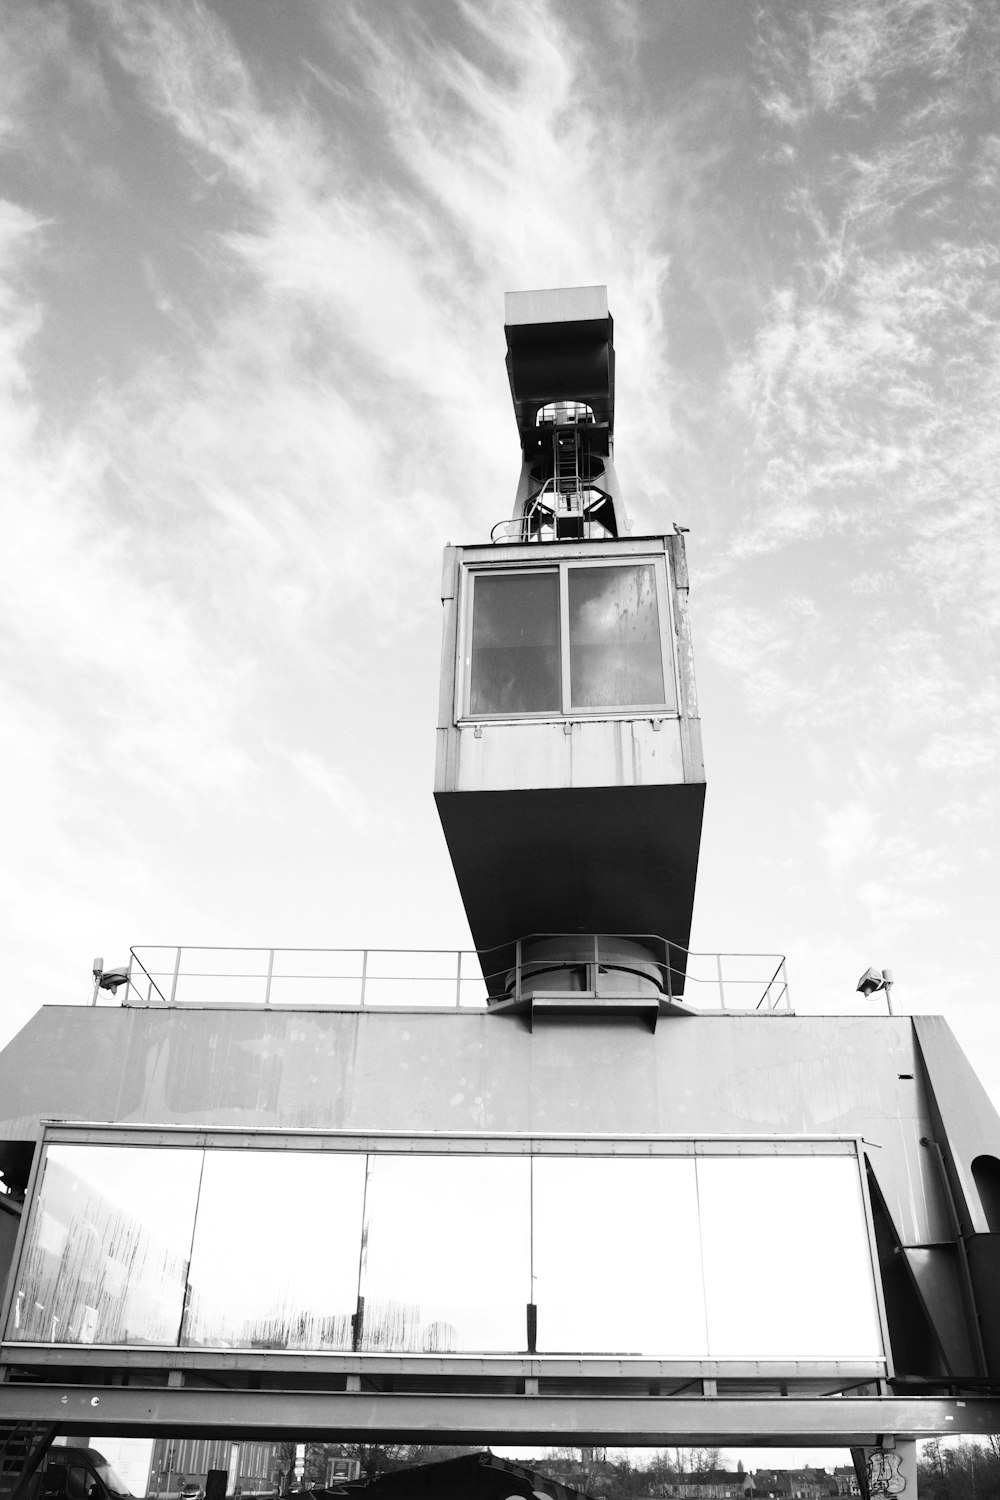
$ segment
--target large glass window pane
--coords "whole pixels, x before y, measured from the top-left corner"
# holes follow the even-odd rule
[[[558,573],[537,571],[523,574],[477,574],[474,580],[472,631],[470,714],[477,715],[559,711],[561,706],[559,648]]]
[[[571,696],[572,708],[622,707],[632,705],[666,705],[655,571],[652,563],[625,566],[568,569]]]
[[[699,1244],[696,1183],[693,1159],[644,1158],[536,1158],[533,1167],[533,1266],[539,1352],[585,1352],[627,1354],[664,1358],[699,1358],[707,1355]]]
[[[148,1147],[54,1144],[47,1150],[42,1186],[33,1211],[7,1335],[16,1340],[78,1343],[177,1344],[202,1158],[201,1150]]]
[[[265,1349],[351,1349],[351,1317],[356,1312],[366,1158],[359,1153],[215,1150],[207,1152],[190,1269],[190,1295],[182,1342],[192,1344]]]
[[[712,1358],[783,1359],[878,1357],[882,1355],[869,1248],[856,1160],[852,1157],[771,1156],[698,1159],[698,1173],[709,1331],[709,1353]]]
[[[366,1212],[366,1257],[361,1286],[365,1298],[363,1348],[421,1351],[518,1351],[526,1348],[526,1307],[530,1282],[530,1171],[528,1158],[451,1155],[396,1156],[378,1153],[371,1155]]]

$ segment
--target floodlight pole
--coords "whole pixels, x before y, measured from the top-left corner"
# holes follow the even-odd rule
[[[891,1000],[891,991],[893,983],[893,979],[891,970],[886,969],[882,971],[882,986],[886,994],[887,1006],[887,1011],[890,1016],[894,1016]]]

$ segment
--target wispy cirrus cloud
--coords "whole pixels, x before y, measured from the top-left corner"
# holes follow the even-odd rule
[[[354,918],[462,925],[437,840],[430,809],[439,543],[480,539],[510,510],[518,457],[503,367],[502,292],[515,287],[607,281],[617,325],[619,467],[640,532],[690,523],[694,613],[722,867],[736,883],[714,898],[711,947],[738,921],[751,948],[776,911],[825,963],[881,929],[920,944],[940,904],[971,928],[986,881],[963,888],[957,870],[989,858],[990,768],[998,698],[988,634],[995,617],[998,361],[995,228],[1000,172],[995,106],[999,27],[989,10],[960,1],[779,6],[511,3],[272,5],[130,0],[19,0],[0,23],[9,107],[0,102],[10,181],[2,211],[0,469],[15,505],[7,699],[39,748],[31,776],[8,742],[10,774],[50,801],[28,874],[62,859],[90,926],[112,910],[81,883],[108,843],[119,853],[114,911],[235,927]],[[774,872],[772,913],[749,870]],[[845,938],[816,936],[832,910]],[[385,830],[407,856],[385,861]]]
[[[435,424],[434,460],[451,488],[472,463],[483,473],[495,507],[506,508],[509,485],[490,481],[492,453],[509,435],[498,365],[486,372],[477,351],[496,333],[501,292],[511,286],[607,279],[614,284],[622,353],[633,371],[633,410],[625,418],[639,457],[651,474],[664,473],[676,388],[668,362],[662,298],[674,241],[699,221],[694,207],[727,147],[726,132],[711,128],[720,101],[718,84],[684,100],[672,115],[633,119],[614,109],[600,119],[579,101],[601,87],[594,51],[555,6],[498,7],[486,18],[480,7],[455,5],[451,46],[427,32],[403,6],[381,11],[377,28],[363,6],[344,6],[330,35],[338,58],[337,133],[304,96],[274,109],[214,17],[169,7],[106,5],[114,21],[116,57],[130,70],[151,107],[172,125],[207,175],[241,194],[251,210],[244,229],[220,233],[221,253],[246,276],[246,300],[267,298],[266,312],[309,323],[313,348],[327,342],[326,361],[347,344],[358,399],[373,403],[397,389],[410,416],[408,440]],[[362,139],[357,132],[362,111],[369,117]],[[661,207],[665,194],[675,202],[667,217]]]
[[[670,374],[660,299],[671,258],[656,190],[685,183],[688,224],[694,175],[709,170],[721,146],[700,140],[698,104],[660,121],[597,120],[578,100],[598,73],[555,6],[524,7],[487,25],[477,7],[455,7],[452,45],[438,46],[404,7],[385,11],[381,37],[363,7],[344,7],[299,88],[275,89],[265,58],[242,48],[223,7],[102,1],[77,9],[47,0],[41,44],[27,4],[1,29],[21,101],[60,96],[57,112],[4,114],[9,163],[31,156],[45,171],[13,184],[2,214],[5,389],[0,401],[6,493],[19,503],[9,543],[7,706],[36,741],[55,828],[19,879],[46,889],[42,866],[63,839],[89,852],[66,866],[56,901],[64,908],[81,875],[113,849],[116,874],[103,889],[120,912],[209,880],[207,869],[183,877],[184,850],[215,834],[216,864],[296,805],[287,766],[327,804],[305,838],[372,832],[371,806],[399,803],[427,763],[394,735],[366,742],[350,724],[350,709],[374,694],[390,699],[397,724],[421,692],[429,727],[435,694],[437,548],[444,539],[483,535],[510,507],[518,462],[502,366],[501,293],[510,286],[610,279],[640,398],[640,449],[660,455],[669,441]],[[247,870],[174,907],[232,923]],[[431,666],[418,685],[400,643],[417,630]],[[144,838],[163,880],[136,877]],[[70,195],[62,166],[72,140],[79,169]],[[593,18],[619,35],[629,8]],[[385,86],[394,76],[414,80],[408,97]],[[7,786],[27,784],[9,757]]]
[[[755,441],[764,454],[817,420],[801,485],[829,491],[838,471],[825,466],[834,452],[864,450],[872,466],[885,449],[899,488],[913,489],[914,474],[899,459],[934,461],[944,404],[962,412],[967,437],[979,412],[964,405],[983,369],[994,363],[996,253],[991,236],[975,233],[994,216],[982,201],[985,188],[995,196],[997,183],[973,164],[991,157],[981,129],[968,136],[980,96],[992,92],[1000,30],[979,8],[959,1],[932,9],[909,3],[813,8],[807,13],[774,12],[762,22],[760,88],[763,109],[774,94],[795,87],[800,103],[789,118],[777,113],[773,141],[786,143],[774,181],[786,215],[786,228],[800,235],[758,335],[752,360],[738,370],[739,393],[755,424]],[[851,98],[864,113],[864,129],[854,129],[844,103]],[[914,89],[914,69],[928,87]]]
[[[769,115],[783,126],[799,125],[819,114],[837,113],[848,120],[877,111],[885,89],[912,69],[934,81],[950,82],[972,62],[987,71],[981,60],[970,59],[970,41],[980,45],[989,38],[990,24],[973,0],[952,0],[940,6],[926,7],[917,0],[851,0],[846,4],[822,4],[805,11],[778,9],[761,15],[760,52],[766,66],[762,102]]]
[[[307,784],[329,801],[339,815],[366,836],[374,836],[384,831],[386,822],[371,806],[365,793],[357,781],[326,759],[310,752],[301,751],[292,755],[291,762],[295,770]]]
[[[1000,196],[983,104],[994,96],[1000,24],[963,0],[931,8],[908,3],[870,4],[770,11],[762,20],[758,57],[760,104],[771,124],[778,236],[787,235],[787,255],[746,356],[733,364],[730,390],[746,425],[750,509],[730,551],[732,565],[807,545],[836,544],[840,587],[814,573],[827,631],[836,638],[853,580],[877,550],[892,609],[869,618],[880,645],[872,681],[898,710],[895,727],[934,729],[943,704],[992,671],[984,631],[995,618],[1000,549],[992,495],[1000,442],[994,413],[1000,375],[998,254],[989,224],[1000,210]],[[769,656],[771,672],[796,678],[801,638],[786,615],[785,649],[773,641]],[[942,611],[964,641],[947,663],[941,661]],[[837,688],[833,660],[824,685]],[[984,720],[969,732],[987,734]]]
[[[694,620],[724,687],[745,709],[738,749],[706,739],[710,775],[728,776],[743,796],[730,827],[752,828],[772,863],[788,847],[804,854],[777,897],[807,927],[819,902],[832,939],[791,945],[811,967],[812,1003],[842,1005],[865,961],[898,962],[909,1005],[926,1010],[974,987],[953,984],[938,934],[971,954],[983,939],[996,880],[997,608],[1000,548],[994,499],[998,454],[998,258],[993,227],[1000,211],[995,122],[1000,27],[994,14],[960,0],[932,7],[906,3],[768,7],[759,12],[755,79],[766,163],[756,179],[760,203],[745,219],[767,238],[756,313],[720,375],[720,405],[734,431],[712,471],[718,499],[705,492],[716,547],[695,569]],[[769,765],[777,817],[754,817],[753,804],[764,765]]]

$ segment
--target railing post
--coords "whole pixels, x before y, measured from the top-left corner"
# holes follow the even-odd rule
[[[270,995],[275,951],[272,947],[269,951],[268,967],[267,970],[264,1003],[265,1007],[269,1007],[270,1003]]]
[[[599,991],[600,980],[599,978],[600,970],[599,947],[599,936],[596,932],[593,936],[593,946],[594,950],[593,965],[593,982],[592,986],[595,996]]]
[[[726,1006],[722,968],[722,954],[716,953],[716,960],[721,1009],[725,1010]]]
[[[522,941],[520,937],[516,940],[515,949],[515,999],[518,1003],[521,998],[521,973],[522,951]]]
[[[177,945],[175,956],[175,961],[172,979],[170,998],[170,1004],[175,1003],[181,959],[182,948]]]
[[[368,949],[361,950],[363,955],[362,964],[361,985],[360,998],[360,1004],[363,1008],[365,1004],[367,968]]]
[[[791,1009],[789,988],[787,979],[786,966],[786,958],[782,957],[780,969],[782,980],[785,1008],[789,1010]]]
[[[455,1003],[457,1008],[461,1007],[462,960],[462,950],[457,950],[457,956],[456,979],[456,998]]]

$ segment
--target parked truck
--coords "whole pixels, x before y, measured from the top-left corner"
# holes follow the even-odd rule
[[[22,1491],[23,1500],[135,1500],[128,1488],[100,1452],[92,1447],[52,1446],[46,1453],[39,1468],[29,1481],[26,1490]]]

